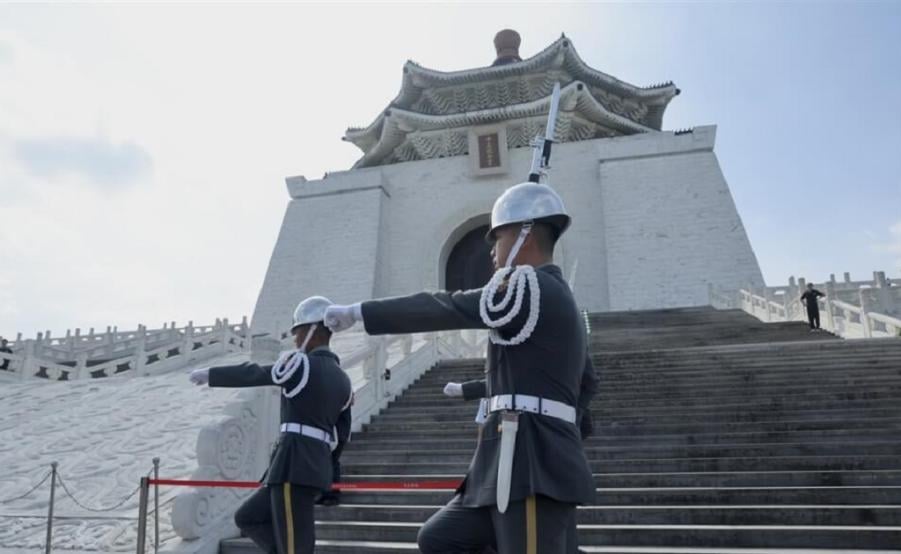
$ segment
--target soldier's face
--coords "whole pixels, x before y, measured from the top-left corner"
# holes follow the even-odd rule
[[[496,240],[491,251],[492,259],[496,270],[501,268],[505,265],[510,252],[518,237],[519,233],[519,228],[514,225],[498,228],[494,233]]]
[[[303,325],[298,327],[293,331],[294,341],[296,348],[300,348],[305,340],[308,332],[310,328],[310,325]]]

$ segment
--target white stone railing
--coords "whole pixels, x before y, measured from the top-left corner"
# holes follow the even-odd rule
[[[26,340],[21,343],[22,348],[12,354],[0,353],[0,368],[6,360],[6,370],[0,370],[0,375],[16,377],[20,379],[41,378],[57,381],[108,377],[124,373],[135,375],[158,374],[184,367],[194,362],[227,353],[250,351],[250,329],[245,319],[240,325],[230,325],[227,320],[220,320],[216,325],[196,327],[190,324],[184,328],[159,331],[148,331],[142,327],[132,333],[119,335],[117,342],[96,347],[84,342],[77,343],[84,348],[64,349],[42,345],[38,341]],[[55,351],[59,354],[65,352],[68,357],[47,355]],[[97,357],[109,355],[113,358]]]
[[[82,334],[81,329],[67,330],[64,337],[51,337],[51,331],[39,332],[35,339],[23,339],[22,333],[18,333],[16,340],[9,343],[10,348],[16,353],[22,352],[31,345],[34,355],[49,361],[62,362],[73,361],[78,355],[86,355],[88,360],[121,357],[134,351],[143,340],[145,351],[167,344],[187,335],[204,335],[229,324],[227,319],[217,319],[213,325],[195,326],[192,321],[183,327],[176,327],[176,322],[164,323],[162,328],[150,329],[145,325],[139,325],[136,330],[119,331],[117,327],[107,327],[106,332],[96,334],[92,327],[87,334]],[[230,324],[234,332],[243,332],[248,326],[246,315],[239,324]]]
[[[358,431],[424,373],[441,360],[484,356],[487,332],[455,331],[412,336],[368,337],[363,347],[342,359],[342,366],[346,368],[359,364],[363,366],[362,377],[354,383],[353,430]],[[197,441],[198,467],[191,479],[214,480],[257,480],[265,470],[276,435],[280,401],[277,389],[272,386],[243,390],[241,400],[229,406],[224,421],[201,430]],[[232,517],[241,499],[249,493],[246,489],[208,489],[192,489],[178,496],[173,504],[172,525],[183,541],[169,552],[215,553],[221,539],[238,536]],[[272,363],[284,344],[276,339],[256,338],[253,345],[253,359],[261,363]]]
[[[901,336],[901,318],[877,312],[871,310],[871,289],[859,289],[858,297],[861,305],[855,305],[849,302],[832,298],[827,292],[827,297],[818,299],[820,309],[821,327],[826,330],[845,338],[864,338],[897,337]],[[769,294],[762,296],[741,288],[738,293],[740,308],[761,320],[769,322],[780,321],[807,321],[806,309],[798,298],[789,299],[787,294],[781,294],[781,301],[774,300]]]

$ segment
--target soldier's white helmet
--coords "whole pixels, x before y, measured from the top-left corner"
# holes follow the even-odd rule
[[[550,224],[556,230],[558,238],[569,227],[571,220],[560,197],[550,186],[529,182],[524,182],[508,188],[496,201],[492,209],[490,227],[486,240],[492,243],[495,239],[494,232],[500,227],[516,223],[537,222]]]
[[[294,311],[292,331],[299,326],[308,324],[317,323],[324,321],[326,309],[334,303],[322,296],[312,296],[300,302]]]

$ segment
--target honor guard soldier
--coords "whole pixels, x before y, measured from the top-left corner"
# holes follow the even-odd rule
[[[281,434],[272,454],[269,467],[262,480],[264,484],[236,512],[235,521],[240,530],[268,554],[313,553],[315,544],[313,505],[318,495],[332,484],[332,451],[338,443],[336,426],[342,413],[349,409],[352,397],[351,381],[339,365],[339,359],[329,348],[331,332],[323,323],[325,311],[332,303],[324,297],[315,296],[301,301],[294,313],[292,332],[297,349],[283,353],[273,366],[262,366],[248,362],[237,365],[198,369],[190,373],[190,380],[198,385],[207,384],[212,387],[234,387],[277,386],[281,388]]]
[[[579,427],[581,439],[584,441],[593,434],[593,427],[590,404],[599,387],[599,380],[590,356],[586,353],[585,363],[581,379],[577,410],[577,426]],[[484,423],[487,400],[487,380],[479,379],[460,383],[448,382],[442,392],[449,397],[458,397],[466,401],[475,400],[480,400],[479,412],[476,417],[476,422]],[[576,513],[573,512],[567,526],[566,550],[567,554],[579,554],[584,552],[578,548],[578,542]],[[492,554],[495,549],[487,549],[481,554]]]
[[[495,544],[500,554],[563,554],[566,549],[566,530],[577,504],[592,503],[596,487],[580,440],[576,409],[585,361],[586,335],[583,320],[561,270],[552,263],[555,242],[571,223],[562,201],[551,187],[528,181],[512,187],[499,196],[492,211],[488,239],[493,242],[492,255],[498,271],[484,289],[456,292],[424,293],[328,308],[325,323],[334,331],[341,331],[361,320],[369,334],[400,334],[470,328],[490,330],[487,364],[488,413],[475,454],[457,495],[421,527],[417,542],[425,554],[473,552]]]

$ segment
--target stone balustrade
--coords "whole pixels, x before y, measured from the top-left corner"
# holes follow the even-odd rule
[[[6,365],[6,370],[0,370],[0,375],[14,375],[21,379],[36,377],[58,381],[107,377],[129,372],[133,375],[159,374],[186,366],[194,362],[230,352],[245,352],[250,350],[250,329],[246,316],[240,324],[230,324],[227,319],[217,320],[214,325],[194,326],[192,322],[181,328],[166,323],[162,329],[149,330],[141,324],[136,331],[120,332],[112,327],[103,335],[88,334],[82,336],[79,329],[62,339],[52,339],[49,333],[39,333],[36,339],[21,340],[21,335],[12,346],[13,354],[0,353],[0,366]]]
[[[845,272],[843,281],[837,281],[833,273],[828,281],[814,287],[827,295],[819,301],[822,328],[845,338],[868,338],[901,336],[901,279],[889,280],[882,271],[876,271],[871,281],[852,281],[849,274]],[[732,293],[709,289],[710,303],[719,308],[739,308],[764,321],[807,321],[806,308],[800,299],[807,285],[805,278],[796,279],[791,277],[787,286],[759,287],[746,287]]]

